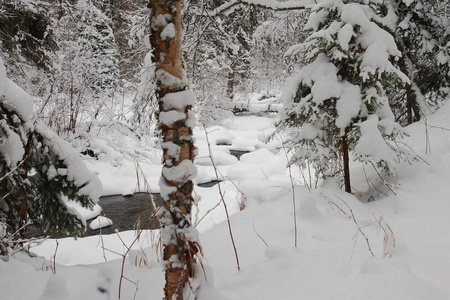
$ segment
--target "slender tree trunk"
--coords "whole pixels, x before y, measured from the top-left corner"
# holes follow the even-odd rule
[[[420,114],[420,110],[418,105],[417,96],[410,83],[405,86],[406,92],[406,106],[407,120],[408,124],[412,124],[414,122],[419,121],[421,117]],[[410,78],[412,78],[408,69],[404,56],[399,58],[398,63],[400,70]],[[399,47],[402,53],[405,53],[402,47]]]
[[[235,89],[235,82],[237,63],[237,57],[236,55],[233,59],[233,62],[231,66],[231,70],[228,74],[227,79],[227,95],[230,100],[232,100],[234,99]]]
[[[166,284],[164,290],[165,299],[171,300],[175,299],[182,300],[186,289],[188,280],[194,276],[196,257],[199,247],[197,238],[198,234],[191,224],[191,208],[194,201],[192,196],[193,186],[192,180],[196,174],[196,169],[193,163],[195,149],[192,137],[193,126],[195,125],[195,115],[192,111],[192,107],[195,102],[195,97],[193,93],[187,90],[187,82],[186,73],[182,66],[181,47],[181,35],[182,31],[181,16],[181,0],[151,0],[149,4],[151,11],[151,32],[150,39],[153,50],[157,88],[157,96],[159,104],[158,123],[162,138],[161,145],[163,149],[163,168],[160,183],[161,194],[165,201],[160,215],[163,226],[161,233]]]
[[[344,178],[344,182],[345,192],[350,193],[351,193],[350,171],[349,168],[349,147],[347,139],[348,130],[348,126],[345,130],[345,134],[342,138],[342,146],[343,164]]]
[[[420,111],[417,102],[417,97],[410,84],[407,84],[405,88],[406,88],[407,106],[407,120],[408,124],[411,124],[420,120]]]

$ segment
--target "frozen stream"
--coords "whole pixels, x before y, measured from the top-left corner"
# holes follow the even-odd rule
[[[100,233],[100,231],[104,234],[109,234],[114,232],[114,230],[122,231],[127,230],[131,230],[136,228],[145,229],[155,229],[159,228],[158,220],[154,217],[154,205],[157,209],[164,202],[159,193],[153,193],[153,206],[150,194],[142,193],[137,193],[130,196],[114,195],[101,197],[99,203],[103,210],[101,214],[113,221],[113,226],[110,226],[95,230],[88,229],[85,235],[95,235]],[[244,154],[249,151],[230,150],[231,154],[239,159]],[[202,187],[211,187],[218,183],[215,180],[207,183],[199,184]],[[89,220],[88,224],[92,221],[93,220]]]

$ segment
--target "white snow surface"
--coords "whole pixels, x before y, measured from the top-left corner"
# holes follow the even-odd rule
[[[349,48],[349,43],[351,39],[354,34],[352,25],[350,24],[345,24],[339,31],[338,36],[338,40],[340,45],[342,49],[347,51]]]
[[[14,110],[23,120],[27,120],[31,118],[33,111],[33,102],[32,97],[7,77],[6,73],[6,69],[3,61],[0,56],[0,97],[4,96],[6,100],[5,104],[12,106]]]
[[[98,216],[97,218],[90,222],[90,223],[89,227],[93,230],[94,230],[105,227],[110,226],[113,224],[112,220],[106,217],[102,216]]]
[[[166,111],[160,112],[160,114],[159,118],[162,124],[169,125],[186,118],[186,113],[182,112],[179,112],[175,110],[169,110],[171,111]]]
[[[166,94],[163,98],[162,100],[164,104],[164,109],[166,110],[175,109],[180,111],[184,111],[185,107],[190,105],[194,105],[196,100],[196,97],[193,91],[189,90],[184,90],[186,91],[175,92]]]
[[[79,195],[87,195],[96,202],[101,195],[103,190],[101,181],[97,177],[95,174],[89,171],[85,164],[82,163],[78,154],[69,143],[62,139],[43,124],[37,121],[35,125],[35,130],[45,138],[45,144],[52,148],[55,153],[57,154],[59,159],[63,160],[67,167],[67,169],[57,169],[58,173],[62,175],[66,175],[68,180],[74,181],[75,186],[80,188],[78,192]]]
[[[225,157],[230,149],[246,149],[252,152],[242,156],[239,162],[229,160],[230,164],[218,164],[219,175],[223,181],[220,186],[230,215],[230,223],[242,271],[237,271],[236,259],[230,239],[230,233],[217,185],[210,188],[195,187],[195,193],[202,198],[194,212],[204,254],[203,262],[205,273],[200,267],[195,284],[201,283],[198,300],[299,299],[375,299],[435,299],[450,299],[450,217],[449,187],[450,169],[450,103],[427,118],[426,125],[422,122],[409,126],[410,135],[405,141],[425,160],[399,166],[396,178],[391,178],[394,194],[382,184],[375,171],[355,163],[351,164],[353,185],[359,191],[354,195],[343,192],[335,181],[329,180],[319,188],[310,190],[304,186],[298,168],[292,167],[292,182],[286,164],[286,156],[278,139],[264,144],[264,139],[273,132],[274,118],[249,116],[236,117],[224,125],[206,129],[214,157]],[[0,259],[0,287],[2,299],[36,300],[41,299],[118,299],[123,261],[123,276],[139,285],[123,280],[121,288],[121,299],[159,299],[163,297],[164,275],[156,249],[158,230],[142,232],[140,238],[134,243],[136,232],[128,231],[115,234],[74,239],[70,238],[58,239],[58,248],[55,239],[49,239],[30,250],[43,258],[18,253],[5,262]],[[105,194],[137,190],[135,164],[125,162],[116,168],[102,161],[89,160],[88,165],[102,180]],[[161,164],[141,163],[140,166],[153,191],[157,190]],[[197,163],[198,173],[197,182],[216,179],[212,165]],[[209,155],[204,129],[197,128],[194,133],[201,155]],[[296,214],[298,244],[295,248],[294,205]],[[55,266],[56,276],[51,270]],[[108,293],[101,293],[99,287]]]
[[[355,152],[359,155],[364,156],[368,156],[372,157],[373,161],[377,162],[382,160],[386,161],[389,165],[393,165],[395,161],[391,161],[394,156],[391,152],[392,151],[382,136],[378,128],[379,124],[378,116],[374,115],[370,115],[366,120],[358,125],[361,131],[361,137],[355,147]]]
[[[170,23],[166,25],[161,33],[161,39],[164,40],[169,40],[174,38],[176,34],[176,32],[175,27],[173,23]]]
[[[0,152],[5,158],[7,164],[12,167],[16,167],[17,165],[22,159],[25,152],[20,136],[11,130],[6,126],[2,126],[5,120],[0,120],[1,129],[5,131],[6,135],[3,139],[0,139]]]

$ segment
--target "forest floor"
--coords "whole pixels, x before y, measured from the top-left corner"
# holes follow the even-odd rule
[[[329,179],[319,187],[307,188],[312,180],[297,167],[286,168],[287,156],[281,146],[282,137],[277,135],[266,144],[267,139],[274,131],[276,117],[239,116],[229,120],[222,125],[197,130],[195,134],[199,152],[196,162],[198,169],[197,183],[218,179],[209,157],[208,140],[221,183],[209,188],[195,187],[196,194],[202,198],[194,213],[204,254],[196,281],[201,284],[198,300],[243,299],[337,299],[450,299],[450,128],[450,105],[447,104],[426,120],[408,127],[410,136],[404,140],[421,157],[418,161],[400,166],[388,187],[371,166],[352,164],[352,178],[355,195],[344,193],[335,181]],[[9,300],[92,299],[163,299],[164,277],[157,248],[158,230],[143,230],[137,240],[135,231],[79,238],[49,239],[29,250],[40,257],[31,257],[24,253],[17,253],[7,262],[0,260],[0,298]],[[114,166],[106,159],[86,159],[87,166],[99,175],[104,187],[104,195],[121,194],[150,190],[157,193],[160,170],[160,152],[146,153],[146,161],[119,160]],[[231,227],[227,224],[224,206],[220,202],[220,190],[227,204]],[[230,154],[229,149],[249,151],[238,160]],[[236,252],[232,246],[231,237],[236,242]]]

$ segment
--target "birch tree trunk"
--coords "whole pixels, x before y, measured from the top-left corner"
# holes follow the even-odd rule
[[[187,77],[182,65],[181,48],[182,23],[181,18],[181,0],[151,0],[149,4],[151,10],[150,35],[156,74],[157,96],[159,104],[158,123],[161,134],[161,145],[163,149],[163,167],[160,182],[161,194],[165,201],[160,217],[163,224],[161,231],[166,284],[164,289],[165,299],[171,300],[175,299],[179,300],[184,299],[191,291],[187,285],[188,279],[193,278],[196,262],[196,257],[199,250],[198,233],[192,226],[191,217],[191,210],[194,200],[192,196],[193,186],[192,180],[197,172],[193,162],[195,151],[192,135],[195,117],[192,107],[195,102],[195,96],[192,92],[187,90]]]

